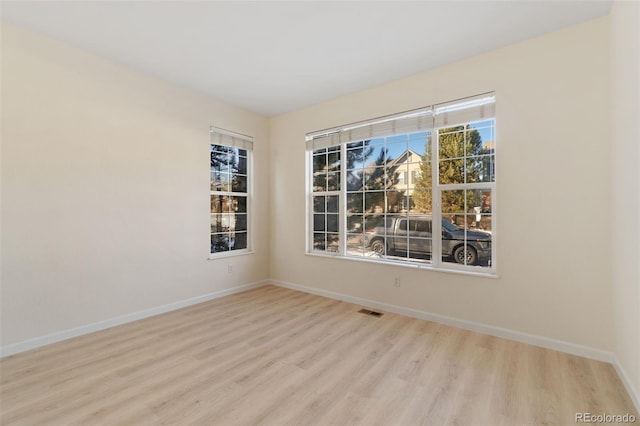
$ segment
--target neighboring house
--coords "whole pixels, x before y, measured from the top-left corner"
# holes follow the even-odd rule
[[[420,166],[423,158],[411,149],[405,151],[395,159],[390,159],[385,168],[376,161],[371,162],[362,169],[348,171],[347,180],[348,190],[359,190],[364,187],[366,191],[381,194],[373,205],[365,209],[369,213],[406,213],[410,206],[414,185],[420,173]],[[381,190],[385,190],[386,198],[383,194]]]
[[[395,188],[400,191],[405,191],[405,195],[411,196],[416,181],[420,173],[420,168],[422,161],[422,156],[409,149],[403,153],[397,158],[393,160],[389,163],[391,173],[397,173],[397,181]]]

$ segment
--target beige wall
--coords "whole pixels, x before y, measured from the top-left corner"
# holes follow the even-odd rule
[[[256,178],[256,211],[252,223],[256,236],[256,254],[208,262],[209,239],[208,160],[210,124],[255,136],[255,176],[268,176],[267,120],[253,113],[235,108],[40,36],[4,24],[2,31],[2,277],[1,328],[2,346],[222,290],[268,278],[269,192],[267,179]],[[227,264],[233,264],[233,273],[227,274]]]
[[[610,16],[268,120],[53,41],[6,25],[2,29],[2,199],[1,342],[3,346],[268,278],[368,299],[614,352],[637,395],[640,388],[640,267],[638,261],[640,230],[639,125],[638,2],[616,2]],[[307,132],[493,90],[497,91],[497,113],[499,241],[498,258],[499,280],[304,255],[305,182],[304,137]],[[252,224],[256,234],[256,254],[207,262],[209,218],[207,156],[210,124],[255,136],[256,209]],[[401,277],[401,288],[393,287],[394,277]]]
[[[271,122],[272,217],[271,274],[272,279],[372,300],[550,338],[607,351],[613,349],[610,241],[611,217],[608,203],[610,187],[609,152],[609,45],[608,18],[602,18],[394,82],[273,118]],[[498,211],[498,261],[499,279],[486,278],[352,261],[305,256],[305,133],[338,125],[494,90],[497,96],[498,183],[496,200]],[[401,277],[401,288],[393,288],[395,276]]]
[[[640,2],[616,1],[613,5],[610,17],[611,34],[612,130],[612,185],[611,190],[612,224],[611,230],[612,244],[613,298],[615,342],[615,353],[635,393],[636,405],[640,403],[640,194]]]

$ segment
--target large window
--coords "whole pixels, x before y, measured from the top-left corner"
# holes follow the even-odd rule
[[[218,256],[226,253],[246,251],[250,248],[250,231],[249,226],[251,159],[251,154],[253,143],[250,137],[212,127],[211,132],[210,159],[210,205],[211,221],[210,225],[211,239],[211,256]]]
[[[495,103],[493,94],[486,94],[457,101],[308,134],[307,143],[309,177],[308,204],[308,253],[321,254],[436,268],[453,269],[494,273],[496,264],[495,193]]]

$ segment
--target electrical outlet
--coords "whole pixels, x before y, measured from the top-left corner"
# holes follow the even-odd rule
[[[400,287],[400,277],[395,277],[394,283],[394,287]]]
[[[229,274],[233,272],[233,267],[230,263],[228,266],[228,272]]]

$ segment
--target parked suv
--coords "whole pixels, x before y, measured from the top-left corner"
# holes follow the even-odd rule
[[[427,215],[413,215],[411,216],[388,216],[376,228],[365,230],[365,243],[371,250],[380,255],[392,255],[398,252],[408,252],[414,254],[431,255],[432,247],[432,217]],[[465,264],[465,230],[456,226],[444,218],[442,224],[442,253],[444,257],[451,257],[455,262]],[[491,234],[485,231],[477,230],[466,230],[466,264],[473,265],[483,263],[491,259]]]

